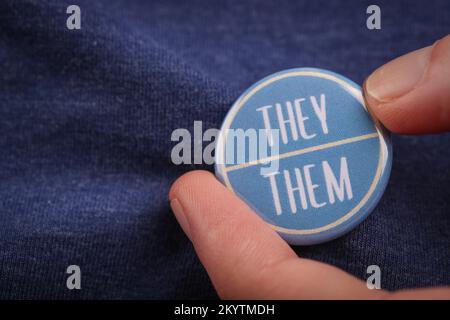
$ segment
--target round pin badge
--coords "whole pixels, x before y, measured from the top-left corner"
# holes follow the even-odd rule
[[[352,81],[334,72],[313,68],[297,68],[279,72],[262,79],[244,92],[233,105],[223,123],[217,143],[215,159],[216,176],[233,192],[241,198],[291,245],[312,245],[332,240],[350,231],[365,219],[373,210],[379,201],[387,185],[391,169],[392,151],[389,135],[367,110],[360,87]]]

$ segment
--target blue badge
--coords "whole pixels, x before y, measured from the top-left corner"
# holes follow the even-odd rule
[[[229,111],[222,126],[216,149],[216,175],[229,189],[240,197],[291,245],[310,245],[332,240],[350,231],[369,215],[380,199],[386,187],[391,170],[392,149],[389,137],[380,124],[372,118],[366,108],[360,87],[349,79],[329,71],[312,68],[297,68],[276,73],[259,81],[242,94]]]

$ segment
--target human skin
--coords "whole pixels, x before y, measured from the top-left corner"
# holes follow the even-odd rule
[[[226,299],[450,299],[450,288],[445,287],[403,290],[394,292],[383,290],[369,290],[364,282],[333,266],[297,256],[287,243],[240,199],[232,193],[207,171],[192,171],[183,175],[173,184],[169,193],[171,208],[182,228],[191,241],[200,260],[206,269],[219,296]],[[411,52],[388,63],[373,72],[364,83],[363,89],[366,102],[372,114],[391,131],[400,134],[424,134],[450,131],[450,34],[430,46]]]

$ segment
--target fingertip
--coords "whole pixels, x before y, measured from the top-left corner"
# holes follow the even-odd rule
[[[174,182],[170,188],[169,193],[169,201],[177,197],[180,193],[184,193],[188,191],[193,186],[201,184],[205,182],[205,180],[215,179],[215,176],[211,172],[204,170],[193,170],[195,171],[190,171],[186,173],[181,176]]]
[[[368,110],[371,115],[375,121],[382,123],[383,126],[390,131],[396,133],[404,133],[404,127],[405,119],[398,113],[398,109],[394,106],[389,103],[383,103],[373,96],[368,93],[366,88],[367,84],[367,80],[363,85],[363,91],[365,103]]]
[[[421,134],[445,132],[450,130],[450,85],[448,81],[450,66],[450,35],[429,46],[406,54],[387,63],[376,70],[367,78],[363,86],[363,92],[366,104],[371,114],[392,132],[403,134]]]
[[[206,171],[192,171],[181,176],[172,186],[169,193],[172,209],[180,225],[191,241],[200,259],[212,280],[215,287],[221,297],[247,297],[256,296],[263,286],[269,286],[272,284],[260,282],[262,270],[278,261],[296,256],[289,246],[282,240],[270,226],[248,207],[249,206],[217,180],[214,175]]]

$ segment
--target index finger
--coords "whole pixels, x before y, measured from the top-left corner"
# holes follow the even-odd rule
[[[364,92],[367,104],[379,120],[389,129],[393,132],[407,134],[432,133],[450,131],[450,34],[431,46],[414,51],[391,61],[378,69],[368,77],[364,85]]]

